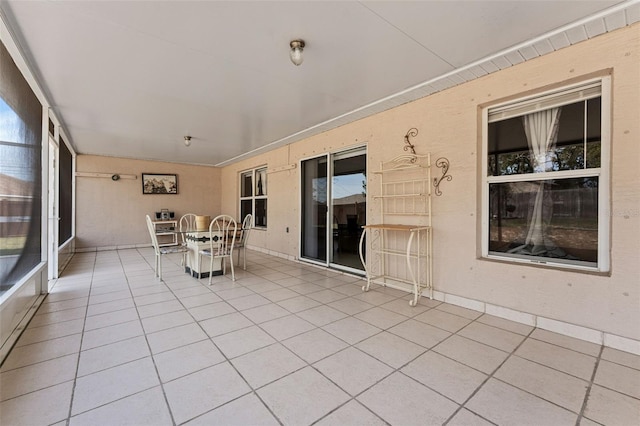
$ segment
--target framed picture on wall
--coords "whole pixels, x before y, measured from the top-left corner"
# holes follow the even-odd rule
[[[164,174],[142,173],[142,184],[143,194],[178,194],[177,175],[175,174]]]

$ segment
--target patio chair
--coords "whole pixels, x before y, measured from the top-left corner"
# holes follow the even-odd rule
[[[238,251],[237,260],[237,265],[239,266],[240,259],[240,255],[242,252],[243,262],[243,269],[246,270],[246,244],[249,234],[249,232],[252,228],[252,214],[247,214],[244,218],[242,223],[242,227],[237,240],[234,247]]]
[[[187,246],[186,234],[184,233],[188,230],[196,230],[196,214],[191,213],[187,213],[182,216],[179,221],[180,239],[181,245],[185,247]],[[187,263],[188,250],[182,254],[183,256],[181,266],[189,266]]]
[[[223,273],[226,274],[226,266],[225,259],[229,259],[229,263],[231,267],[232,281],[236,281],[232,256],[234,245],[236,241],[237,223],[231,216],[225,215],[220,215],[213,219],[209,227],[209,248],[199,251],[199,259],[202,256],[210,256],[209,279],[209,285],[212,285],[213,268],[215,259],[220,259]]]
[[[155,276],[162,280],[162,256],[167,254],[176,253],[180,253],[188,251],[187,247],[179,245],[177,246],[161,247],[159,246],[156,233],[155,228],[149,215],[146,215],[146,221],[152,244],[154,250],[155,258],[155,262],[154,266],[155,272]]]

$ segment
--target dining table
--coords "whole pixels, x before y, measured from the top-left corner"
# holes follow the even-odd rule
[[[202,278],[209,277],[210,273],[209,268],[210,263],[208,257],[206,262],[202,262],[199,253],[202,250],[211,248],[210,242],[213,237],[214,242],[220,238],[220,232],[199,229],[191,228],[180,230],[176,228],[175,233],[183,236],[182,240],[189,250],[186,255],[186,260],[184,266],[185,272],[198,279]],[[221,258],[215,258],[211,275],[216,276],[223,274]],[[236,229],[236,238],[239,238],[242,229]]]

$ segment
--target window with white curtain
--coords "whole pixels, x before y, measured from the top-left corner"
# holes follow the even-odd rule
[[[240,220],[243,220],[247,214],[252,214],[253,218],[253,226],[259,228],[267,228],[267,167],[261,167],[240,173],[240,211],[241,215]]]
[[[483,149],[486,160],[483,181],[482,253],[483,257],[600,271],[609,271],[609,244],[607,208],[609,201],[609,114],[609,77],[484,109]]]

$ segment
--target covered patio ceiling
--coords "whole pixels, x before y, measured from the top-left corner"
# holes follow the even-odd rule
[[[133,1],[30,1],[0,0],[0,11],[77,153],[221,166],[312,135],[536,57],[640,20],[639,1],[380,1],[303,2]],[[303,65],[295,66],[289,61],[289,41],[302,38],[306,43]],[[186,134],[192,137],[189,148],[183,143]]]

